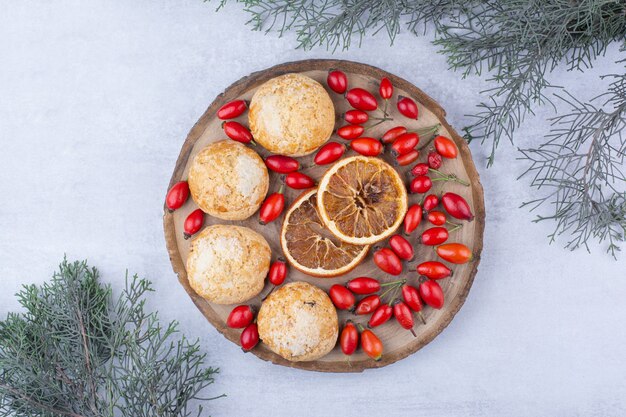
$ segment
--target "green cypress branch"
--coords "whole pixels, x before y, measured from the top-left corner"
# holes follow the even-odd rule
[[[619,243],[626,239],[626,175],[623,170],[626,157],[626,74],[606,76],[614,79],[607,92],[585,104],[569,94],[557,97],[571,107],[570,113],[552,118],[553,128],[545,142],[537,148],[521,150],[523,160],[529,161],[529,167],[523,175],[532,176],[531,185],[540,192],[547,190],[539,198],[522,204],[533,210],[545,205],[550,208],[551,214],[538,216],[535,221],[552,220],[557,225],[549,237],[551,241],[567,231],[571,237],[565,246],[573,250],[584,245],[589,251],[588,242],[591,238],[608,242],[607,250],[614,258],[619,250]],[[604,100],[599,106],[594,103]]]
[[[145,312],[145,293],[152,290],[149,282],[135,276],[126,280],[126,288],[115,301],[109,286],[100,284],[98,271],[83,262],[68,263],[65,259],[49,283],[26,286],[16,297],[25,310],[22,314],[9,313],[6,320],[0,322],[0,416],[31,417],[37,416],[106,417],[120,416],[139,417],[201,415],[202,407],[192,408],[190,400],[204,399],[200,395],[214,380],[217,369],[205,367],[206,355],[200,352],[198,343],[177,335],[177,325],[174,321],[163,328],[156,314]]]
[[[503,137],[513,143],[515,131],[524,120],[527,114],[533,114],[533,108],[552,101],[543,91],[553,86],[545,77],[561,63],[565,63],[569,70],[580,70],[590,67],[598,56],[603,54],[610,43],[626,39],[626,5],[623,1],[609,0],[575,1],[566,0],[547,2],[539,0],[498,0],[487,2],[452,17],[450,24],[443,26],[435,43],[441,47],[452,69],[462,70],[464,75],[479,74],[484,70],[493,73],[489,79],[497,86],[484,92],[490,95],[490,102],[481,103],[477,114],[470,116],[475,119],[474,123],[465,128],[468,139],[479,139],[482,143],[491,141],[491,151],[487,166],[493,164],[497,147]]]

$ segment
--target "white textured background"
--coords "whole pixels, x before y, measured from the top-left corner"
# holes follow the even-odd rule
[[[228,397],[207,404],[212,416],[565,416],[621,416],[626,414],[626,260],[613,261],[603,250],[569,252],[544,240],[551,224],[530,224],[531,215],[517,206],[534,195],[524,182],[515,181],[523,169],[512,146],[504,144],[494,169],[484,170],[485,153],[478,144],[471,144],[485,190],[487,213],[485,244],[479,272],[465,306],[444,333],[420,352],[392,366],[355,375],[316,374],[274,366],[242,352],[208,324],[178,284],[169,263],[161,230],[162,202],[175,160],[186,134],[216,95],[231,83],[251,72],[285,61],[332,56],[324,50],[296,51],[293,35],[282,39],[251,32],[243,25],[248,16],[234,5],[215,15],[213,5],[197,0],[6,0],[0,6],[0,316],[18,307],[13,295],[22,284],[46,280],[66,252],[70,259],[88,258],[117,289],[121,287],[126,267],[154,281],[157,291],[149,300],[165,319],[178,319],[187,335],[199,337],[212,362],[222,370],[210,393],[228,393]],[[444,59],[426,39],[404,34],[391,49],[385,36],[368,39],[363,48],[332,55],[378,66],[410,80],[440,102],[458,130],[465,125],[486,83],[476,77],[465,80],[447,70]],[[551,78],[585,99],[602,92],[606,84],[597,75],[623,70],[613,63],[619,53],[614,47],[587,74],[556,72]],[[537,144],[548,127],[544,119],[551,112],[538,108],[538,117],[531,119],[518,131],[518,146]]]

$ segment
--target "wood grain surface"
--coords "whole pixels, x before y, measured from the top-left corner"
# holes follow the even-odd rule
[[[238,98],[249,100],[260,85],[273,77],[290,72],[304,73],[325,85],[327,71],[332,68],[340,69],[348,75],[350,87],[362,87],[375,92],[381,77],[388,77],[395,86],[394,96],[388,104],[394,119],[368,130],[367,136],[379,137],[389,128],[401,124],[411,130],[441,123],[439,133],[452,138],[460,150],[458,159],[444,161],[441,171],[455,174],[471,183],[470,188],[451,182],[435,182],[431,192],[438,193],[443,189],[460,194],[468,201],[476,217],[450,236],[449,242],[461,242],[470,247],[475,255],[473,261],[464,265],[453,265],[454,276],[440,281],[445,294],[445,306],[438,311],[427,306],[424,310],[426,325],[415,319],[415,337],[392,320],[374,330],[384,343],[385,350],[382,360],[376,362],[370,359],[360,350],[350,357],[344,356],[338,347],[321,359],[310,362],[290,362],[273,353],[262,342],[251,352],[262,359],[284,366],[324,372],[357,372],[369,368],[381,367],[395,362],[417,351],[436,337],[447,326],[464,303],[476,274],[482,248],[485,216],[483,190],[467,144],[445,121],[445,112],[434,100],[408,81],[371,66],[355,62],[336,60],[307,60],[281,64],[243,78],[229,87],[215,99],[189,133],[183,145],[171,178],[170,185],[187,178],[188,168],[194,156],[208,144],[225,138],[220,121],[215,114],[223,104]],[[191,199],[180,209],[170,214],[164,207],[164,228],[167,247],[173,268],[180,282],[196,305],[209,321],[228,339],[238,344],[240,331],[227,328],[224,321],[233,306],[220,306],[208,302],[194,292],[187,280],[185,265],[190,243],[183,238],[182,224],[187,215],[197,207]],[[370,253],[358,267],[344,276],[326,279],[310,277],[290,267],[287,282],[306,281],[325,289],[336,283],[344,283],[357,276],[371,276],[387,282],[398,278],[383,274],[374,264]],[[282,217],[269,225],[261,226],[256,213],[247,220],[230,222],[206,216],[206,224],[224,223],[247,226],[261,233],[268,240],[273,252],[273,259],[282,256],[279,239]],[[416,241],[426,226],[424,222],[410,238],[416,250],[416,260],[405,264],[402,276],[414,284],[418,277],[414,267],[422,261],[437,259],[433,248],[421,245]],[[409,96],[418,102],[419,120],[409,120],[396,112],[395,103],[397,95]],[[329,90],[337,115],[336,128],[345,124],[340,115],[350,108],[344,97]],[[315,166],[302,171],[318,180],[326,168]],[[339,311],[340,326],[348,317],[365,324],[368,319]],[[270,173],[270,193],[279,188],[279,174]],[[250,300],[249,304],[260,306],[260,299],[272,289],[269,283],[257,298]],[[291,203],[302,191],[288,189],[286,193],[287,204]],[[409,205],[418,202],[422,196],[409,194]],[[305,166],[311,165],[312,156],[299,158]],[[247,113],[236,119],[247,126]],[[270,153],[257,146],[257,151],[264,157]],[[381,156],[390,163],[393,159],[388,153]],[[421,153],[419,162],[425,161],[427,150]],[[346,142],[342,139],[333,135],[330,141]],[[404,176],[411,166],[399,169]],[[347,155],[355,154],[350,150]]]

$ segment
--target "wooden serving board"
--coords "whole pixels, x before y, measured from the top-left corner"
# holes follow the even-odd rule
[[[341,60],[306,60],[278,65],[243,78],[232,85],[216,98],[190,132],[181,149],[169,186],[181,180],[186,180],[189,167],[194,156],[209,143],[227,138],[215,113],[223,104],[236,99],[250,100],[257,88],[266,81],[279,75],[292,72],[302,73],[316,79],[326,88],[326,78],[329,68],[340,69],[348,75],[349,87],[362,87],[377,93],[379,79],[387,76],[394,84],[394,96],[388,104],[395,121],[388,121],[368,131],[366,136],[379,137],[392,126],[403,125],[412,130],[441,123],[439,133],[454,139],[460,151],[457,160],[444,160],[441,171],[455,174],[471,183],[469,188],[453,182],[435,182],[431,192],[439,193],[443,189],[460,194],[468,201],[476,217],[450,236],[449,242],[461,242],[470,247],[475,255],[474,260],[464,265],[450,265],[454,272],[453,277],[439,281],[445,293],[445,306],[440,310],[424,307],[425,324],[415,317],[415,337],[392,320],[374,330],[384,344],[383,359],[377,362],[370,359],[360,350],[349,358],[342,354],[338,346],[330,353],[319,360],[308,362],[290,362],[273,353],[262,342],[251,352],[262,359],[284,366],[327,372],[352,372],[385,366],[412,354],[428,343],[446,327],[464,303],[476,274],[482,248],[485,213],[482,187],[466,142],[445,121],[445,112],[434,100],[408,81],[369,65]],[[170,214],[164,209],[164,227],[167,246],[172,264],[180,282],[196,305],[212,325],[228,339],[238,344],[241,331],[227,328],[224,321],[233,307],[211,304],[195,293],[188,283],[185,267],[191,241],[183,239],[183,221],[198,206],[190,199],[183,207]],[[327,290],[332,284],[343,283],[357,276],[370,276],[386,281],[399,279],[381,272],[372,262],[371,249],[365,260],[349,274],[335,278],[312,278],[290,267],[287,282],[306,281]],[[272,260],[283,256],[279,240],[282,217],[264,227],[258,223],[258,213],[246,220],[230,222],[206,216],[206,224],[225,223],[247,226],[262,234],[267,240],[273,252]],[[427,222],[423,221],[417,231],[409,238],[416,250],[416,260],[404,265],[403,276],[415,283],[418,276],[414,268],[420,262],[437,259],[433,247],[420,245],[417,241]],[[395,107],[397,94],[411,97],[418,103],[419,117],[416,122],[399,114]],[[328,90],[335,106],[337,118],[336,127],[345,125],[340,115],[351,108],[343,96]],[[365,325],[367,318],[339,311],[340,328],[348,317]],[[314,167],[302,171],[318,180],[328,167]],[[279,188],[279,175],[270,172],[270,194]],[[260,306],[261,298],[271,290],[271,284],[267,284],[259,296],[249,301],[251,305]],[[291,203],[302,191],[286,189],[287,204]],[[409,205],[420,201],[421,195],[409,195]],[[311,165],[313,155],[299,159],[306,166]],[[270,154],[258,145],[256,150],[264,157]],[[247,112],[237,120],[247,126]],[[420,154],[419,162],[426,161],[427,149]],[[334,134],[329,140],[348,143]],[[400,168],[403,176],[414,164]],[[391,163],[393,159],[391,155],[384,153],[383,158]],[[348,151],[345,155],[353,155],[354,151]]]

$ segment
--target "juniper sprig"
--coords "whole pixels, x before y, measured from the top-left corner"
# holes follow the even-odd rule
[[[177,334],[177,323],[161,324],[156,313],[146,313],[144,296],[151,288],[150,282],[135,276],[127,280],[124,292],[114,301],[110,286],[100,284],[98,271],[83,262],[70,263],[64,260],[50,281],[40,286],[27,285],[17,296],[25,312],[8,314],[6,320],[0,322],[0,416],[23,417],[110,417],[117,416],[140,417],[202,415],[202,406],[192,406],[191,400],[203,399],[201,395],[205,388],[213,383],[217,369],[205,366],[206,354],[200,352],[199,344]]]
[[[626,74],[606,76],[613,79],[608,91],[587,103],[583,102],[568,94],[557,96],[571,108],[570,112],[552,119],[553,130],[546,137],[547,141],[537,148],[521,150],[522,158],[530,163],[524,175],[532,177],[531,184],[542,196],[522,204],[534,210],[548,205],[550,214],[538,216],[535,221],[553,220],[557,225],[549,236],[552,242],[559,235],[567,232],[571,237],[566,246],[572,250],[582,246],[589,250],[588,241],[592,238],[602,241],[608,241],[608,250],[614,257],[626,235],[626,175],[624,169],[626,156]]]

